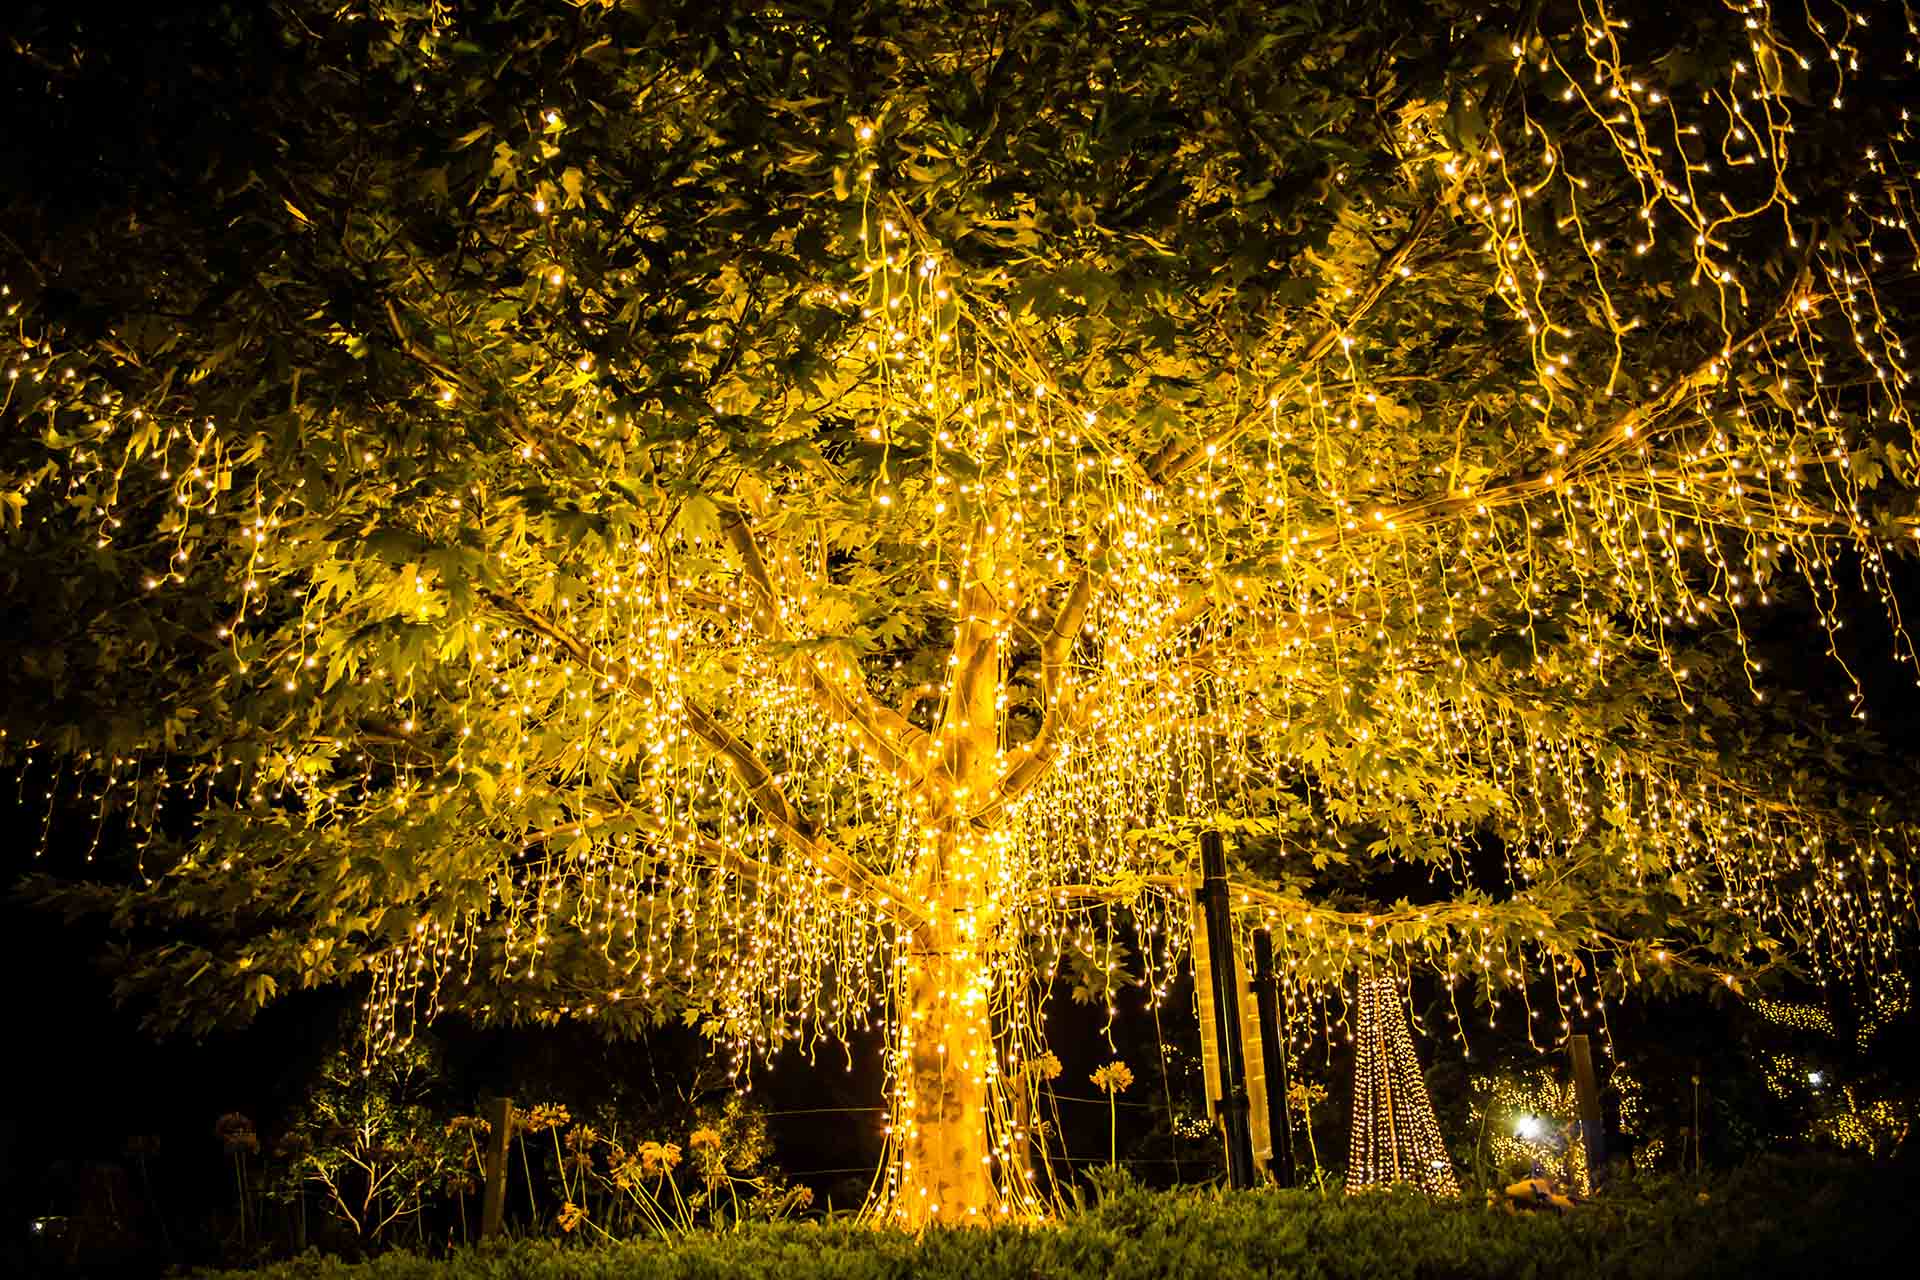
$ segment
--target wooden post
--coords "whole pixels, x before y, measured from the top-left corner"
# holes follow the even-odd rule
[[[1606,1156],[1606,1136],[1591,1056],[1588,1035],[1578,1034],[1570,1036],[1568,1049],[1587,1160],[1589,1186],[1594,1185],[1601,1176]]]
[[[1254,934],[1254,987],[1258,1012],[1271,1152],[1268,1169],[1281,1187],[1292,1187],[1296,1177],[1287,1104],[1288,1081],[1284,1032],[1280,1016],[1279,978],[1274,968],[1270,933],[1263,928]]]
[[[1210,947],[1210,967],[1222,1094],[1216,1103],[1225,1131],[1229,1187],[1245,1190],[1256,1185],[1241,1029],[1239,990],[1232,941],[1232,918],[1225,872],[1223,836],[1216,830],[1201,834],[1202,885],[1201,898]]]
[[[511,1098],[500,1097],[491,1100],[488,1110],[491,1129],[488,1139],[481,1227],[480,1234],[483,1240],[497,1235],[502,1231],[507,1185],[508,1155],[514,1114]]]

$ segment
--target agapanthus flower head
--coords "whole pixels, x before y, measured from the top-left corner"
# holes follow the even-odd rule
[[[681,1149],[677,1144],[649,1141],[641,1144],[637,1151],[643,1173],[650,1175],[671,1172],[681,1161]]]
[[[1133,1083],[1134,1079],[1129,1067],[1122,1061],[1116,1060],[1096,1070],[1092,1075],[1091,1080],[1097,1087],[1111,1095],[1123,1092]]]
[[[215,1123],[215,1137],[223,1143],[228,1154],[259,1151],[259,1141],[251,1120],[241,1112],[223,1114]]]

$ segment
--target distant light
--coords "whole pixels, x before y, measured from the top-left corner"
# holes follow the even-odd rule
[[[1523,1138],[1532,1138],[1539,1135],[1541,1127],[1538,1117],[1527,1115],[1519,1118],[1516,1127],[1516,1134]]]
[[[1813,1085],[1818,1086],[1822,1084],[1824,1079],[1822,1071],[1813,1071],[1808,1073],[1808,1081]]]

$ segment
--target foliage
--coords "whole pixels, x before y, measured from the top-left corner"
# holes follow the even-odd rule
[[[271,1130],[260,1138],[245,1117],[227,1117],[219,1127],[231,1155],[265,1154],[247,1173],[257,1197],[288,1206],[277,1247],[308,1241],[353,1257],[415,1241],[468,1242],[478,1238],[491,1125],[477,1083],[501,1063],[478,1062],[462,1043],[424,1035],[386,1054],[366,1055],[360,1020],[348,1014],[331,1043],[323,1045],[301,1087]],[[684,1231],[746,1220],[778,1218],[806,1206],[806,1190],[790,1186],[773,1163],[765,1115],[748,1099],[713,1084],[703,1063],[661,1096],[649,1100],[630,1080],[560,1081],[523,1059],[505,1077],[534,1097],[556,1084],[548,1100],[515,1108],[507,1145],[505,1228],[514,1235],[590,1234],[625,1239],[663,1229],[656,1198],[668,1207],[667,1229]],[[252,1215],[263,1220],[266,1205],[253,1203]]]
[[[931,1232],[918,1237],[878,1233],[841,1223],[760,1227],[677,1242],[577,1249],[540,1241],[463,1251],[442,1262],[396,1253],[359,1267],[311,1258],[245,1274],[267,1280],[464,1280],[507,1275],[534,1280],[625,1276],[787,1278],[920,1276],[929,1280],[1104,1276],[1123,1278],[1156,1276],[1483,1277],[1586,1275],[1637,1277],[1789,1276],[1894,1270],[1913,1238],[1905,1185],[1887,1172],[1864,1165],[1767,1163],[1711,1184],[1657,1183],[1627,1187],[1570,1215],[1513,1215],[1474,1203],[1431,1202],[1404,1192],[1322,1198],[1307,1192],[1183,1195],[1122,1190],[1057,1227]]]
[[[407,1226],[444,1194],[473,1190],[479,1166],[463,1128],[449,1121],[437,1048],[430,1040],[420,1039],[371,1063],[350,1039],[321,1061],[276,1150],[282,1160],[281,1193],[289,1197],[314,1188],[327,1212],[346,1227],[360,1248],[382,1242],[391,1228]]]
[[[488,1022],[589,1019],[626,1033],[675,1017],[726,1042],[735,1067],[887,1022],[895,1205],[1033,1210],[1011,1081],[1045,1048],[1035,1012],[1056,977],[1110,1007],[1122,974],[1163,998],[1184,955],[1194,832],[1228,831],[1240,922],[1267,927],[1305,1026],[1341,1021],[1356,974],[1435,978],[1464,1037],[1463,998],[1557,1040],[1626,988],[1708,984],[1734,994],[1786,968],[1889,996],[1914,914],[1904,767],[1869,733],[1854,633],[1909,662],[1895,591],[1917,524],[1907,337],[1914,314],[1913,135],[1896,98],[1919,36],[1836,7],[1370,0],[715,4],[287,0],[152,20],[162,54],[86,14],[36,12],[10,52],[8,92],[45,131],[22,131],[0,224],[11,324],[0,441],[1,589],[22,657],[0,671],[0,755],[127,830],[131,867],[34,886],[49,906],[106,916],[123,934],[117,988],[166,1026],[239,1021],[290,988],[363,982],[381,1048],[451,1007]],[[152,108],[124,120],[125,79],[157,64]],[[955,1185],[913,1187],[907,1168],[966,1170]]]

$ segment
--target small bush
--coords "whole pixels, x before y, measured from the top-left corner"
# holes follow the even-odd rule
[[[244,1275],[254,1280],[996,1280],[1300,1277],[1304,1280],[1433,1280],[1486,1277],[1582,1280],[1586,1277],[1807,1277],[1904,1271],[1898,1259],[1914,1242],[1913,1200],[1904,1173],[1839,1162],[1772,1161],[1718,1179],[1709,1186],[1677,1179],[1624,1183],[1569,1215],[1515,1214],[1474,1202],[1431,1202],[1407,1191],[1323,1198],[1310,1192],[1168,1193],[1126,1188],[1062,1223],[984,1230],[933,1230],[917,1238],[838,1222],[749,1225],[725,1234],[697,1234],[677,1243],[650,1242],[584,1247],[572,1242],[517,1241],[463,1250],[439,1261],[399,1252],[357,1265],[311,1256]]]

